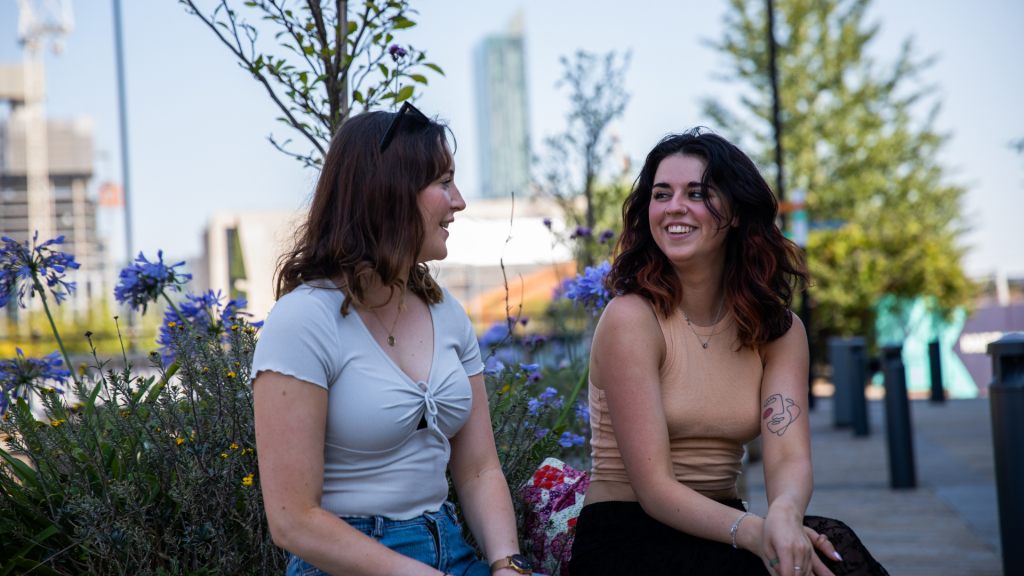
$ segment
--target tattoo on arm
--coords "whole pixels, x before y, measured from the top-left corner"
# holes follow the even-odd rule
[[[780,394],[776,394],[769,397],[764,404],[765,411],[763,413],[762,419],[767,421],[767,427],[769,431],[779,436],[783,435],[790,424],[798,418],[801,413],[801,409],[796,405],[792,399],[785,398]]]

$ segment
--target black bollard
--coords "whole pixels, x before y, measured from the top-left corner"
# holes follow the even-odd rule
[[[931,401],[934,403],[945,403],[945,394],[943,386],[939,342],[937,340],[929,343],[929,357],[931,377]]]
[[[835,388],[833,396],[834,426],[839,427],[853,426],[856,436],[868,436],[867,407],[864,392],[866,377],[866,343],[864,337],[831,337],[829,341],[830,360],[833,370],[833,384]]]
[[[869,417],[867,401],[865,389],[868,378],[868,370],[866,346],[851,347],[851,357],[854,374],[851,390],[851,409],[853,421],[854,437],[865,437],[870,434]]]
[[[909,401],[907,394],[905,369],[902,359],[902,345],[891,345],[883,347],[883,357],[882,364],[885,380],[885,396],[887,431],[890,471],[890,483],[892,488],[916,488],[916,470],[913,445],[913,437]]]
[[[1024,516],[1024,334],[1010,334],[988,345],[987,351],[992,357],[994,379],[988,387],[992,419],[995,465],[1004,574],[1024,574],[1024,525],[1021,521]]]

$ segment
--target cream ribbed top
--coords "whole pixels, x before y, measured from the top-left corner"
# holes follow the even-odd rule
[[[666,344],[666,355],[659,371],[663,407],[668,428],[672,461],[676,480],[713,499],[734,498],[745,445],[760,434],[760,389],[764,365],[757,351],[739,346],[735,318],[730,312],[719,322],[706,350],[687,324],[679,310],[667,317],[657,314]],[[593,480],[629,483],[616,440],[604,390],[590,382],[589,401],[592,433]],[[702,340],[706,342],[713,328],[692,326]]]

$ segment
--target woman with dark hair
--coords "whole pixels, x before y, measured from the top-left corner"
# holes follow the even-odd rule
[[[348,120],[331,141],[306,221],[296,235],[295,246],[279,263],[276,304],[263,326],[252,367],[260,478],[270,530],[277,545],[287,550],[287,575],[443,575],[471,576],[529,574],[529,564],[519,554],[512,502],[494,445],[477,340],[465,311],[431,276],[425,262],[446,258],[448,226],[465,204],[454,182],[454,164],[443,126],[406,103],[398,113],[368,112]],[[478,559],[464,539],[448,495],[448,467],[465,519],[492,566]]]
[[[806,416],[808,349],[805,329],[789,309],[793,292],[808,280],[798,248],[783,237],[774,222],[779,208],[771,190],[748,156],[720,136],[694,130],[664,138],[651,152],[623,208],[623,227],[607,284],[617,295],[607,306],[596,329],[591,353],[590,398],[593,457],[592,477],[576,530],[569,571],[578,576],[643,574],[825,576],[848,574],[886,574],[846,526],[838,521],[804,516],[813,487],[808,421]],[[746,513],[735,488],[745,445],[761,434],[769,510],[765,519]]]

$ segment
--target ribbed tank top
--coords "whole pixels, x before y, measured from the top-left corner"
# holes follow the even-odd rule
[[[730,312],[714,327],[692,327],[704,342],[715,331],[708,345],[705,349],[678,310],[667,317],[656,311],[666,344],[666,355],[659,371],[662,401],[670,442],[671,457],[676,480],[713,499],[737,498],[736,484],[745,445],[760,434],[760,389],[763,372],[763,363],[757,351],[739,344],[734,316]],[[629,483],[617,444],[604,390],[590,381],[589,402],[592,433],[592,480]]]

